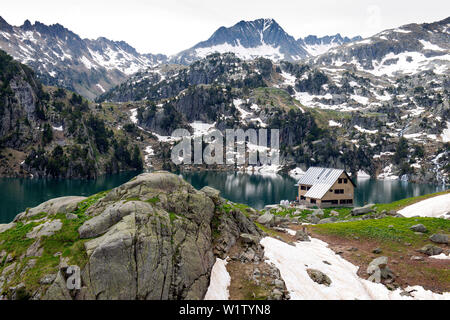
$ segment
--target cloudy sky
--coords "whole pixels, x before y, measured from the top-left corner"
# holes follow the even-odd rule
[[[141,52],[173,54],[193,46],[200,41],[208,39],[215,30],[221,26],[229,27],[242,20],[253,20],[259,18],[273,18],[290,34],[296,38],[306,36],[310,34],[323,35],[340,33],[349,36],[361,35],[365,37],[372,35],[384,29],[393,28],[404,24],[416,22],[432,22],[446,18],[450,13],[450,1],[446,0],[351,0],[319,0],[311,1],[289,0],[128,0],[82,0],[72,1],[50,0],[15,0],[2,3],[0,10],[0,16],[13,25],[21,25],[28,18],[33,24],[36,20],[46,24],[60,23],[84,38],[96,38],[102,35],[113,40],[124,40]]]

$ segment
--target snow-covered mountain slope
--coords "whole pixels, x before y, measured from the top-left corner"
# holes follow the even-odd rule
[[[162,55],[140,54],[132,47],[123,41],[119,42],[112,41],[105,38],[99,38],[95,40],[81,39],[78,35],[58,24],[48,26],[39,22],[32,24],[27,20],[23,25],[18,27],[9,25],[5,20],[0,17],[0,47],[16,59],[32,67],[43,81],[48,84],[61,86],[72,89],[89,98],[93,98],[125,80],[129,76],[138,71],[165,61],[166,57]]]
[[[351,68],[369,73],[376,76],[388,76],[417,74],[422,71],[432,70],[437,74],[448,74],[450,66],[450,17],[441,21],[422,24],[411,24],[381,32],[371,37],[335,48],[313,59],[314,63],[318,65]]]
[[[216,52],[220,53],[231,52],[235,53],[239,58],[248,60],[257,57],[265,57],[276,61],[283,60],[299,60],[308,56],[307,52],[303,47],[299,46],[294,38],[285,32],[275,20],[271,19],[260,19],[252,21],[241,21],[235,25],[229,28],[223,27],[219,28],[207,41],[200,42],[192,48],[184,51],[173,57],[171,61],[175,63],[188,64],[194,61]]]
[[[352,38],[346,37],[342,37],[338,32],[338,34],[331,36],[318,37],[314,35],[310,35],[304,38],[299,38],[297,41],[301,46],[305,48],[308,53],[312,56],[317,56],[327,52],[331,49],[348,43],[362,40],[362,37],[358,36]]]
[[[332,36],[327,36],[320,38],[311,35],[303,39],[295,40],[292,36],[285,32],[281,26],[273,19],[259,19],[252,21],[241,21],[235,25],[229,28],[223,27],[219,28],[208,40],[199,43],[193,47],[178,54],[170,59],[171,63],[189,64],[196,60],[203,58],[212,53],[222,53],[231,52],[236,54],[240,59],[249,60],[259,57],[263,57],[276,61],[284,60],[289,61],[298,61],[310,56],[315,56],[342,44],[362,39],[358,37],[353,38],[343,37],[339,34]]]

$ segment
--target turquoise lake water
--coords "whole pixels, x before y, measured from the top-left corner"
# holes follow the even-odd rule
[[[96,180],[59,180],[37,179],[5,178],[0,179],[0,223],[8,223],[19,213],[29,207],[33,207],[43,202],[53,198],[65,196],[87,196],[116,187],[128,181],[138,173],[133,171],[101,177]],[[277,175],[256,175],[228,172],[193,172],[181,174],[186,180],[198,189],[208,185],[221,191],[223,197],[235,202],[246,204],[255,208],[260,209],[269,204],[278,203],[282,200],[295,200],[297,191],[294,185],[296,181],[289,176]],[[406,198],[445,190],[444,186],[424,184],[417,184],[400,181],[387,181],[367,179],[358,179],[355,197],[356,206],[368,203],[386,203]]]

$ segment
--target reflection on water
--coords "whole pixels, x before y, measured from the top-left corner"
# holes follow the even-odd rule
[[[0,223],[8,223],[19,213],[29,207],[33,207],[52,198],[72,195],[81,196],[87,196],[116,187],[128,181],[138,173],[133,171],[101,177],[96,180],[54,180],[38,179],[4,178],[0,179]],[[205,186],[210,186],[221,191],[223,197],[239,203],[243,203],[261,210],[265,205],[278,203],[282,200],[295,200],[297,195],[296,180],[288,176],[278,175],[258,175],[230,172],[194,172],[181,174],[184,178],[196,188],[200,189]],[[356,205],[362,205],[368,203],[386,203],[406,198],[445,190],[445,187],[441,186],[408,183],[403,181],[387,181],[367,179],[358,179],[355,199]]]
[[[44,179],[5,178],[0,178],[0,223],[6,223],[11,221],[18,213],[22,212],[27,208],[35,206],[50,199],[65,196],[89,196],[98,192],[111,189],[125,183],[138,174],[137,172],[126,172],[107,176],[102,176],[95,180],[66,180]]]
[[[199,189],[207,185],[220,190],[223,197],[235,202],[244,203],[255,208],[260,209],[266,205],[278,203],[282,200],[295,200],[297,195],[297,190],[294,186],[297,181],[288,176],[280,175],[256,175],[240,173],[216,172],[193,172],[181,174],[185,179],[195,187]],[[355,204],[359,206],[369,203],[387,203],[406,198],[442,191],[446,189],[444,186],[440,186],[427,184],[417,184],[404,181],[394,180],[357,179],[355,193]]]
[[[295,199],[296,195],[296,191],[294,185],[297,182],[289,176],[271,175],[258,175],[230,172],[196,172],[194,173],[183,173],[182,177],[198,189],[200,189],[205,186],[209,186],[217,189],[221,191],[221,196],[235,202],[244,203],[255,208],[262,208],[268,204],[278,203],[282,200],[291,199]]]
[[[442,185],[420,184],[412,183],[406,181],[396,180],[385,180],[363,179],[357,179],[357,188],[355,191],[355,197],[358,205],[361,205],[371,203],[388,203],[402,199],[446,190],[446,187]]]

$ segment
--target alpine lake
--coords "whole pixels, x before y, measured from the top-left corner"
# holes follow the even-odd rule
[[[89,196],[102,191],[109,190],[122,184],[139,174],[139,172],[124,172],[100,177],[95,180],[60,180],[44,179],[0,178],[0,223],[10,223],[17,214],[48,200],[59,197],[68,196]],[[218,189],[223,197],[234,202],[245,204],[260,210],[266,205],[278,203],[282,200],[295,200],[297,195],[296,180],[287,175],[271,174],[267,175],[230,172],[195,171],[197,172],[184,172],[179,175],[198,189],[208,186]],[[357,187],[355,191],[355,206],[361,206],[368,203],[388,203],[410,197],[418,196],[445,190],[449,186],[426,184],[419,184],[397,180],[378,180],[363,178],[359,178],[355,180]]]

